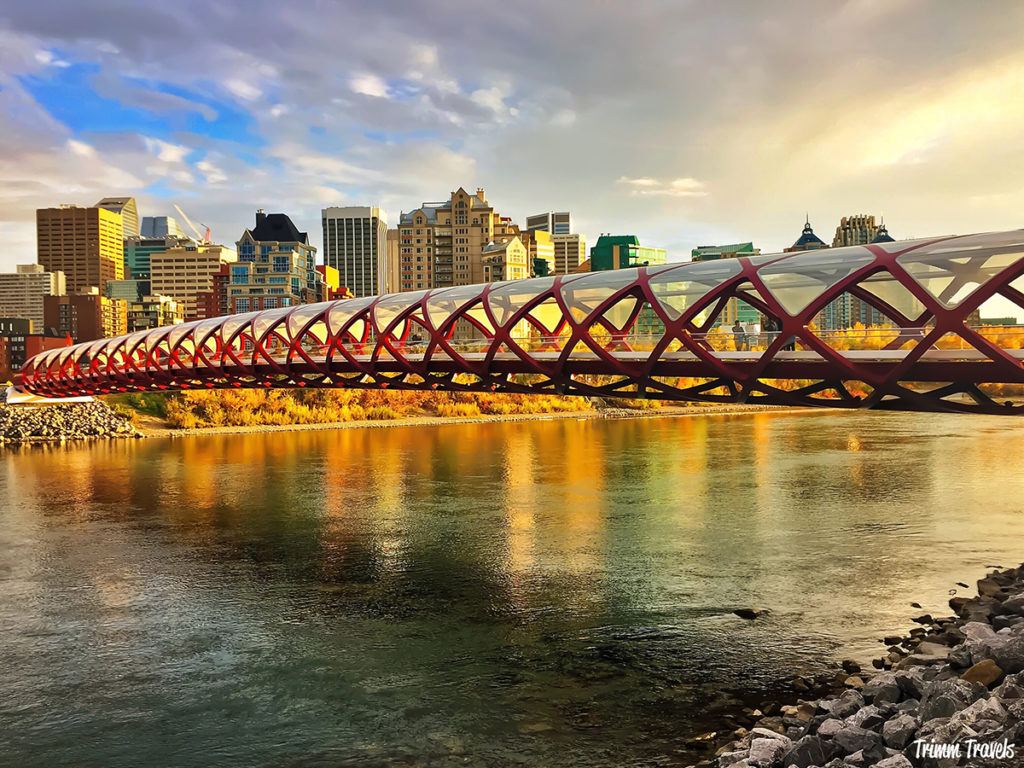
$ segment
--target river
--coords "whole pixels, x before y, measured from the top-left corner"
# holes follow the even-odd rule
[[[707,725],[725,689],[761,695],[789,674],[880,653],[879,637],[908,629],[916,608],[941,614],[955,581],[975,581],[989,564],[1016,565],[1024,555],[1024,432],[1010,419],[944,415],[776,412],[702,417],[504,423],[155,439],[0,452],[0,763],[20,766],[169,766],[558,765],[597,766],[685,764],[683,741]],[[740,606],[771,611],[750,623],[731,614]]]

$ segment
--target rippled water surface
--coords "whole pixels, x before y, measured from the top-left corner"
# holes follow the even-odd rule
[[[882,636],[907,627],[913,601],[940,612],[954,582],[976,580],[986,565],[1018,563],[1024,555],[1024,433],[1014,420],[926,415],[774,413],[673,419],[545,422],[285,433],[128,442],[0,452],[0,763],[22,766],[75,766],[604,765],[679,763],[678,751],[718,701],[715,690],[763,690],[785,675],[850,656],[868,659]],[[763,619],[745,623],[730,612],[746,605],[772,611]]]

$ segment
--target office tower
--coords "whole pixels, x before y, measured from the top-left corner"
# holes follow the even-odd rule
[[[564,212],[549,212],[528,216],[526,220],[526,230],[533,230],[539,229],[548,232],[553,235],[565,235],[573,233],[571,212],[566,211]]]
[[[140,222],[135,197],[110,197],[99,200],[94,207],[102,208],[121,215],[123,224],[124,237],[140,236]]]
[[[530,272],[527,276],[544,276],[556,274],[555,248],[552,235],[546,230],[536,229],[519,232],[519,238],[527,248],[529,258]]]
[[[555,268],[555,273],[563,275],[575,272],[586,259],[586,242],[584,236],[577,234],[553,234],[552,241],[554,250]]]
[[[0,317],[25,319],[31,322],[30,332],[42,332],[44,325],[44,296],[61,295],[66,293],[66,281],[63,272],[47,272],[43,266],[38,264],[17,265],[16,272],[0,274]]]
[[[380,207],[330,207],[322,210],[323,243],[325,264],[338,270],[340,286],[347,287],[355,297],[371,296],[385,292],[383,286],[386,281],[386,244],[387,222],[385,213]]]
[[[598,271],[664,264],[666,260],[666,253],[664,249],[640,246],[638,238],[634,235],[618,235],[602,234],[590,251],[590,271]]]
[[[235,251],[222,245],[198,244],[190,240],[187,245],[173,247],[150,255],[150,293],[169,297],[182,304],[185,318],[189,320],[207,317],[209,303],[203,303],[201,312],[201,295],[213,291],[215,287],[215,277],[224,266],[235,262],[237,258]],[[224,312],[217,311],[217,315],[227,313],[227,306]]]
[[[125,238],[124,243],[125,277],[129,279],[146,280],[150,278],[150,262],[152,254],[163,252],[171,248],[188,247],[195,242],[189,238],[172,235],[164,235],[155,237],[143,237],[133,236]]]
[[[385,284],[382,289],[382,293],[395,293],[401,291],[400,269],[401,265],[400,258],[400,231],[396,228],[387,230],[386,238],[385,275]]]
[[[174,217],[167,216],[160,216],[152,217],[148,216],[142,218],[141,232],[140,234],[142,238],[160,238],[170,236],[182,238],[187,236]]]
[[[119,280],[124,278],[124,252],[122,215],[103,208],[87,208],[65,205],[57,208],[38,209],[36,213],[38,261],[48,272],[64,272],[68,292],[75,292],[92,287],[100,289],[110,280]]]

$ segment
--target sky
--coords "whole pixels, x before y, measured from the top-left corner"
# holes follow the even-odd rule
[[[369,1],[154,0],[0,0],[0,270],[35,260],[34,211],[63,203],[91,205],[104,196],[135,195],[143,215],[174,215],[173,203],[212,228],[215,240],[232,244],[253,223],[255,208],[287,213],[319,245],[322,206],[380,204],[391,219],[456,189],[484,187],[496,209],[520,222],[530,213],[568,209],[591,244],[601,232],[632,234],[680,259],[697,245],[753,240],[766,253],[796,240],[806,216],[828,242],[841,215],[880,214],[896,239],[1017,228],[1024,224],[1024,4],[1013,0],[776,0],[639,0]]]

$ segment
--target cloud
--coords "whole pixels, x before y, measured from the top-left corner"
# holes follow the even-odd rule
[[[173,144],[162,140],[150,137],[143,137],[143,141],[146,148],[150,153],[154,155],[162,162],[175,164],[183,162],[192,149],[182,145]]]
[[[380,77],[376,75],[367,73],[352,76],[349,81],[349,87],[355,93],[378,98],[387,98],[389,94],[387,83]]]
[[[662,182],[656,179],[647,177],[631,178],[622,176],[616,182],[629,188],[631,195],[638,196],[698,197],[703,197],[707,195],[705,185],[696,179],[688,177],[677,178],[667,182]]]
[[[319,208],[328,200],[383,204],[393,217],[461,186],[483,186],[498,210],[519,220],[540,210],[571,210],[582,233],[634,232],[646,243],[679,247],[752,239],[766,251],[790,244],[799,233],[806,210],[821,233],[828,233],[842,214],[883,211],[894,235],[1018,227],[1024,192],[1017,169],[1024,166],[1024,62],[1019,43],[1024,4],[928,4],[918,0],[853,0],[840,4],[779,0],[768,12],[758,2],[594,4],[585,0],[513,0],[501,6],[448,0],[413,18],[402,4],[264,0],[178,3],[53,0],[43,3],[6,3],[0,13],[0,206],[5,212],[5,263],[25,262],[34,252],[34,207],[69,202],[89,204],[107,194],[137,194],[144,215],[172,214],[171,199],[232,242],[260,207],[288,212],[318,242]],[[83,71],[78,100],[55,98],[70,73]],[[359,30],[339,46],[337,29]]]
[[[263,94],[261,89],[242,79],[236,78],[232,78],[224,81],[224,86],[234,95],[246,101],[253,101],[259,99]]]

